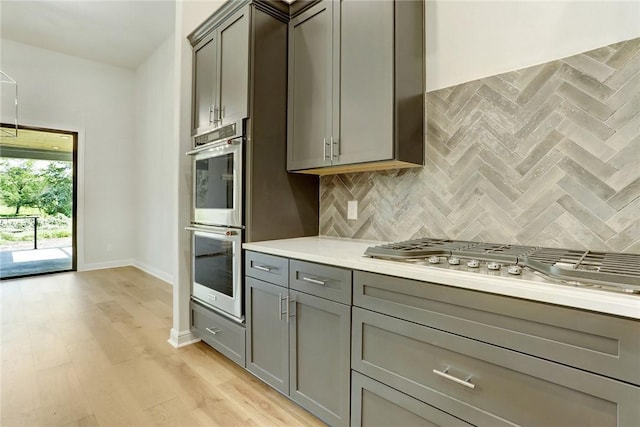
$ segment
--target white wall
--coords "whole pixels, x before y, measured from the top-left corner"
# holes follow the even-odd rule
[[[621,41],[640,36],[640,1],[611,0],[595,1],[562,0],[544,1],[514,0],[493,1],[474,0],[426,0],[427,91],[438,89],[562,58]]]
[[[173,171],[176,167],[174,121],[174,71],[174,36],[170,35],[136,71],[135,86],[135,115],[136,119],[135,138],[135,150],[136,166],[134,170],[136,199],[135,208],[136,248],[135,258],[137,266],[154,275],[170,283],[174,283],[175,273],[175,256],[177,220],[175,216],[177,198],[173,196]]]
[[[134,135],[134,98],[135,76],[133,71],[73,57],[2,39],[1,68],[18,82],[19,120],[20,125],[75,131],[79,132],[78,257],[78,270],[132,264],[135,253],[135,237],[132,219],[135,207],[134,188],[131,184],[134,180],[132,148],[135,144]]]

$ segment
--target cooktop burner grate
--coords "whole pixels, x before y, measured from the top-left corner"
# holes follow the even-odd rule
[[[640,294],[640,255],[636,254],[596,252],[590,251],[515,245],[425,238],[371,247],[365,251],[365,256],[395,260],[410,260],[423,259],[435,256],[456,257],[468,259],[511,264],[529,268],[552,278],[570,282],[586,282],[614,286],[625,292]]]
[[[459,241],[435,239],[418,239],[395,243],[391,243],[373,247],[367,249],[364,255],[375,257],[401,259],[426,257],[434,255],[448,255],[455,251],[478,244],[478,242]]]

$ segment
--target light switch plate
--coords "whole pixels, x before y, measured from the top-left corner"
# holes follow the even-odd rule
[[[358,212],[358,204],[357,200],[351,200],[353,201],[348,201],[347,210],[347,219],[350,220],[357,220]]]

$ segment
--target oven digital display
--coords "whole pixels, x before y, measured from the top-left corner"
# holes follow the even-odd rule
[[[224,155],[206,158],[196,161],[195,192],[195,205],[197,209],[234,209],[233,193],[234,185],[234,153]]]
[[[201,285],[226,295],[233,298],[234,297],[233,282],[233,242],[204,237],[196,235],[194,247],[194,270],[195,282]]]

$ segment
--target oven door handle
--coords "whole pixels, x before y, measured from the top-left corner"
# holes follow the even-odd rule
[[[237,231],[228,229],[225,229],[221,230],[200,228],[187,226],[184,230],[192,231],[203,232],[221,235],[228,236],[230,236],[237,235]]]
[[[234,145],[238,145],[243,142],[245,137],[241,134],[236,136],[222,138],[218,140],[206,143],[198,147],[193,150],[186,152],[186,156],[193,156],[211,149],[219,148],[223,148]]]

